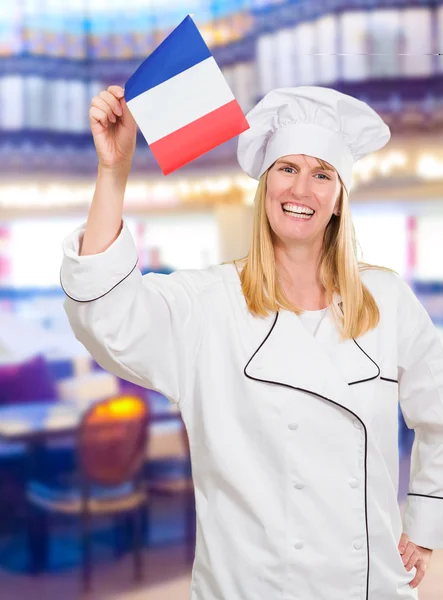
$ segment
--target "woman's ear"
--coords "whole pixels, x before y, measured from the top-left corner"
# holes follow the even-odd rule
[[[342,200],[344,201],[343,195],[344,193],[344,189],[343,184],[339,178],[340,182],[340,191],[335,202],[334,211],[333,210],[335,216],[339,217],[341,212],[340,207]]]
[[[341,191],[336,201],[333,212],[336,216],[339,216],[341,211],[340,210],[340,204],[342,195],[342,191]]]

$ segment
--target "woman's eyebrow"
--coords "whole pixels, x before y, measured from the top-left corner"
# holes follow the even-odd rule
[[[277,164],[282,164],[287,165],[293,167],[299,168],[299,165],[290,161],[285,161],[277,161]],[[322,170],[329,171],[334,172],[332,171],[334,170],[329,167],[324,168],[320,165],[314,166],[316,167],[311,168],[311,171],[318,170]]]

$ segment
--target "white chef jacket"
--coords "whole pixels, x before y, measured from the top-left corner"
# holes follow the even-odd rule
[[[360,272],[362,280],[374,296],[380,309],[380,324],[362,337],[341,342],[329,310],[314,339],[295,313],[283,309],[263,319],[249,314],[234,264],[177,271],[169,275],[150,273],[143,276],[137,266],[138,253],[125,221],[120,235],[102,254],[78,256],[79,243],[85,223],[64,239],[61,283],[67,296],[64,306],[75,335],[103,368],[134,383],[159,391],[179,406],[189,437],[197,516],[196,549],[192,573],[191,600],[372,600],[417,599],[417,590],[409,587],[417,569],[406,570],[397,547],[403,530],[413,543],[430,548],[443,548],[443,347],[431,319],[406,282],[396,274],[377,269]],[[407,425],[415,430],[410,485],[403,521],[397,500],[399,467],[398,440],[398,400]],[[334,294],[333,303],[340,305],[340,295]]]

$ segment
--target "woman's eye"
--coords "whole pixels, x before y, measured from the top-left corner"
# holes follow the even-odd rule
[[[292,172],[295,170],[291,167],[283,167],[279,169],[288,172],[288,170]],[[329,180],[330,178],[326,175],[322,173],[318,173],[316,174],[321,176],[321,177],[326,179]]]

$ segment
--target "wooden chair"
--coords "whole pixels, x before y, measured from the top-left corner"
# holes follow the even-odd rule
[[[83,589],[88,592],[91,582],[91,554],[90,525],[91,517],[104,515],[113,517],[132,514],[133,534],[134,570],[136,581],[142,580],[142,531],[146,497],[143,470],[147,442],[149,415],[148,406],[144,400],[134,395],[125,395],[97,402],[83,417],[79,428],[76,448],[78,463],[77,477],[66,485],[62,482],[50,485],[40,481],[31,481],[28,486],[27,495],[29,513],[28,534],[33,573],[40,571],[47,551],[47,516],[55,513],[80,516],[82,548],[82,573]]]
[[[147,507],[143,530],[149,546],[151,538],[151,512],[151,502],[155,497],[168,498],[178,498],[181,503],[185,522],[186,556],[189,563],[194,559],[195,551],[196,522],[194,484],[193,485],[189,441],[184,422],[181,418],[180,423],[180,433],[184,450],[183,455],[148,459],[145,465],[145,477],[149,501]],[[119,378],[120,393],[134,394],[143,397],[150,407],[153,395],[159,393],[141,387],[129,381]],[[147,446],[149,448],[149,439]]]

